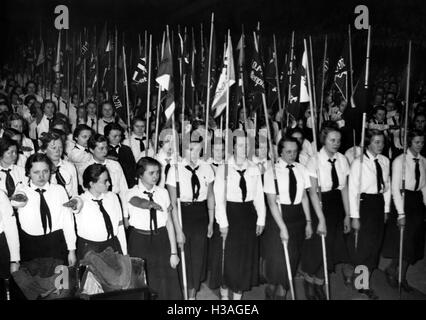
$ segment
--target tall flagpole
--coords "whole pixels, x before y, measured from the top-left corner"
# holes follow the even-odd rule
[[[310,64],[309,62],[310,67],[311,81],[312,95],[314,107],[314,112],[315,112],[312,116],[316,118],[317,112],[317,100],[316,96],[315,79],[315,73],[313,61],[313,50],[311,36],[309,36],[309,58]],[[320,128],[316,129],[319,130]]]
[[[292,77],[294,65],[293,66],[294,58],[293,60],[294,54],[295,32],[295,31],[292,31],[292,37],[290,50],[289,65],[289,73],[288,78],[289,76],[288,91],[288,104],[289,106],[291,102],[291,98],[292,94],[291,95],[292,89]],[[286,126],[289,127],[289,119],[290,117],[286,115],[287,121],[287,122]]]
[[[205,159],[207,159],[209,152],[207,152],[208,144],[208,136],[209,118],[210,96],[210,86],[211,78],[210,80],[211,72],[211,66],[212,60],[211,62],[212,54],[213,33],[214,31],[214,13],[212,13],[211,20],[210,37],[209,50],[208,65],[208,69],[207,90],[207,99],[206,104],[205,127],[206,129],[204,139],[205,144],[204,145],[204,149]]]
[[[157,104],[156,115],[155,135],[154,148],[154,153],[157,154],[158,150],[158,144],[159,124],[159,120],[161,105],[161,86],[159,83],[158,88]],[[161,59],[162,59],[164,54],[165,38],[165,33],[163,32],[162,46],[161,49]]]
[[[410,39],[409,44],[409,48],[407,68],[406,90],[405,105],[404,132],[404,139],[403,144],[404,148],[402,168],[402,206],[405,213],[405,202],[406,180],[406,165],[407,149],[408,119],[410,82],[411,64],[411,59],[412,43]],[[404,232],[405,226],[401,224],[400,229],[399,256],[398,267],[398,283],[400,300],[402,292],[401,290],[402,276],[402,268],[403,250]],[[403,215],[398,215],[398,218],[405,218],[405,215],[401,214]]]
[[[313,145],[314,157],[316,160],[316,169],[318,185],[318,193],[321,200],[321,196],[320,171],[318,165],[317,137],[315,119],[314,115],[313,98],[313,94],[311,84],[311,78],[309,62],[309,58],[307,59],[308,66],[306,69],[308,85],[308,90],[309,102],[311,114],[312,123]],[[325,282],[326,294],[327,300],[330,300],[329,284],[328,277],[327,259],[326,252],[325,239],[325,235],[321,234],[322,251],[323,257],[324,270]],[[304,39],[304,49],[307,54],[307,57],[309,57],[309,52],[306,39]]]
[[[118,69],[117,71],[118,55],[118,35],[117,26],[115,26],[115,34],[114,53],[114,94],[117,94],[118,90],[117,91],[118,74],[117,76]]]
[[[272,140],[271,129],[269,123],[267,106],[265,93],[263,90],[262,94],[263,112],[264,110],[267,133],[267,137],[269,148],[270,155],[272,164],[271,165],[274,180],[274,184],[275,190],[277,197],[279,197],[279,191],[277,178],[276,174],[275,163],[275,152],[273,146]],[[292,300],[295,300],[294,287],[289,256],[288,249],[288,242],[283,240],[283,245],[284,253],[286,264],[287,272]],[[255,49],[258,53],[258,40],[255,32],[253,32],[254,41]],[[281,216],[281,208],[278,203],[278,209]]]
[[[351,25],[348,25],[348,32],[349,50],[349,69],[348,71],[349,73],[351,95],[353,92],[353,73],[352,54],[352,49],[351,30]],[[347,97],[349,103],[349,97]]]
[[[149,50],[147,59],[148,67],[148,73],[147,94],[147,101],[146,122],[146,143],[147,147],[145,149],[145,156],[148,156],[148,150],[150,145],[149,141],[150,125],[149,117],[150,119],[150,101],[151,75],[152,55],[152,34],[150,34],[149,37]]]
[[[125,84],[126,103],[127,115],[127,122],[129,137],[130,135],[130,110],[129,91],[128,85],[127,72],[126,58],[124,42],[123,40],[122,52],[123,56],[124,80]]]
[[[320,99],[320,103],[319,122],[319,128],[323,127],[322,126],[323,114],[324,94],[325,82],[325,75],[326,73],[325,66],[327,55],[327,35],[325,35],[324,46],[324,54],[322,64],[322,68],[321,73],[322,71],[321,80],[321,86]]]
[[[280,88],[279,75],[278,64],[276,38],[274,33],[273,36],[273,46],[274,46],[273,50],[273,54],[275,70],[275,74],[277,90],[278,101],[279,111],[281,115],[280,123],[281,125],[281,133],[283,137],[284,135],[284,117],[282,104],[281,97],[281,92]]]

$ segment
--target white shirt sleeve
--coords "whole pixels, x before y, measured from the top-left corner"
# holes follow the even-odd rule
[[[404,213],[403,202],[402,196],[400,190],[400,184],[402,176],[402,168],[401,157],[398,157],[393,161],[392,166],[392,174],[393,174],[391,186],[391,190],[394,204],[397,210],[398,214]]]
[[[63,222],[63,229],[64,235],[68,250],[76,250],[76,241],[75,226],[73,214],[71,208],[66,208],[68,207],[61,206],[61,211]],[[64,203],[68,201],[68,197],[64,188],[58,188],[57,195],[61,203]]]
[[[257,225],[262,226],[266,225],[265,224],[266,210],[265,204],[265,200],[264,196],[262,183],[261,176],[259,169],[256,166],[256,172],[257,170],[259,174],[256,175],[255,189],[255,193],[253,201],[257,214]]]
[[[224,165],[220,165],[217,170],[214,184],[215,206],[215,218],[220,227],[220,228],[224,228],[228,227],[228,221],[226,211],[226,198],[225,193],[224,170]],[[262,195],[263,197],[263,192]]]
[[[358,198],[358,194],[360,181],[359,182],[360,170],[360,162],[359,158],[354,160],[351,166],[350,171],[348,187],[348,192],[350,212],[350,217],[353,218],[359,218]]]
[[[18,230],[16,221],[16,217],[14,216],[12,207],[9,200],[4,192],[0,191],[0,200],[1,208],[0,213],[1,217],[0,222],[4,231],[10,254],[10,261],[20,261],[20,246]]]

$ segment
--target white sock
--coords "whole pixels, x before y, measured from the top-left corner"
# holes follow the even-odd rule
[[[229,290],[227,289],[225,289],[221,287],[220,290],[221,300],[229,300]]]
[[[233,296],[233,300],[241,300],[242,296],[242,293],[235,293],[234,291]]]

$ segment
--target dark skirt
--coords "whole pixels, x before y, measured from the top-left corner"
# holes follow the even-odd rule
[[[225,244],[225,254],[223,282],[228,287],[234,292],[250,290],[252,286],[257,286],[259,282],[259,242],[256,233],[257,214],[252,201],[243,203],[227,201],[227,215],[229,226],[228,232]]]
[[[343,225],[345,214],[342,198],[340,189],[321,193],[322,207],[326,223],[327,233],[325,240],[326,244],[327,260],[327,267],[329,272],[334,272],[336,264],[349,261],[346,242],[346,237],[343,231]],[[312,228],[313,234],[311,239],[305,241],[303,248],[302,261],[302,270],[308,274],[316,276],[323,266],[323,256],[322,251],[321,236],[316,233],[319,221],[311,205],[311,212]]]
[[[158,228],[158,235],[143,234],[139,233],[137,229],[132,228],[129,237],[128,249],[130,257],[136,257],[144,259],[146,262],[146,271],[148,284],[158,295],[159,300],[182,300],[182,290],[179,282],[178,269],[173,269],[170,265],[170,254],[171,252],[168,234],[166,227]],[[181,267],[180,263],[177,268]]]
[[[403,259],[411,265],[424,258],[425,230],[425,224],[424,220],[425,208],[423,201],[423,195],[421,191],[414,192],[406,190],[404,208],[406,224],[404,229],[403,252]],[[387,258],[399,259],[399,250],[400,232],[397,223],[397,212],[395,211],[390,215],[385,232],[385,238],[383,246],[382,255]]]
[[[289,285],[286,262],[285,260],[283,244],[280,237],[280,230],[272,215],[268,214],[266,221],[265,228],[262,241],[264,250],[263,255],[265,259],[265,275],[267,283],[275,285],[282,284],[288,291]],[[295,275],[300,259],[303,243],[305,239],[305,235],[306,219],[304,214],[302,204],[296,205],[281,205],[281,213],[289,234],[288,249],[289,256],[292,275]]]
[[[206,274],[207,256],[207,235],[209,218],[208,217],[207,203],[204,201],[202,202],[182,203],[182,218],[183,230],[186,239],[185,246],[186,269],[188,286],[189,289],[194,288],[199,291],[201,283],[205,278]]]
[[[212,237],[208,240],[207,244],[208,258],[207,265],[209,275],[207,284],[210,289],[215,289],[219,288],[222,284],[222,239],[219,226],[216,222],[214,222],[213,229],[213,233]]]
[[[361,194],[360,209],[360,229],[358,235],[358,242],[357,249],[355,249],[355,233],[352,231],[348,239],[348,250],[351,261],[354,266],[360,265],[364,265],[368,267],[370,271],[377,268],[379,260],[380,250],[382,246],[384,230],[384,201],[383,194]]]
[[[103,252],[107,247],[111,247],[114,251],[119,253],[122,254],[122,251],[120,243],[117,237],[116,236],[112,238],[105,241],[99,242],[92,241],[79,237],[77,239],[77,251],[78,259],[81,260],[83,259],[87,252],[92,251],[99,253]]]
[[[62,261],[62,263],[68,264],[68,252],[66,243],[62,229],[40,236],[33,236],[28,234],[21,229],[19,230],[20,242],[21,262],[30,261],[37,258],[54,258]]]
[[[0,279],[7,279],[10,275],[10,254],[8,245],[6,237],[4,232],[3,231],[0,235]]]

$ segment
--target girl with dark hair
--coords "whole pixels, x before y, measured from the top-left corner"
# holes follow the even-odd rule
[[[408,133],[408,148],[405,161],[405,191],[402,195],[402,185],[403,155],[398,156],[392,163],[392,193],[393,201],[396,210],[390,216],[387,224],[382,255],[387,258],[391,258],[392,261],[386,272],[388,283],[394,288],[398,288],[398,268],[400,228],[404,225],[404,239],[402,273],[402,289],[407,292],[413,291],[413,288],[408,284],[406,275],[409,265],[413,265],[424,257],[425,233],[425,226],[424,222],[426,197],[426,159],[419,154],[424,147],[424,132],[415,130]]]
[[[28,184],[25,183],[18,185],[17,192],[24,194],[28,200],[18,207],[18,226],[20,230],[21,261],[29,261],[38,258],[48,257],[58,259],[72,267],[76,262],[75,249],[76,238],[74,220],[72,214],[71,209],[63,206],[64,203],[68,202],[68,195],[63,187],[55,184],[51,184],[50,180],[53,164],[45,154],[37,153],[29,157],[26,165],[25,172],[29,180]]]
[[[350,234],[348,241],[348,248],[351,260],[354,267],[362,265],[367,267],[370,276],[378,265],[384,230],[384,224],[387,216],[390,210],[391,194],[390,181],[390,163],[389,159],[381,154],[384,148],[385,143],[384,132],[377,130],[368,130],[366,134],[365,143],[367,147],[364,153],[362,168],[360,158],[356,158],[352,164],[350,169],[348,191],[349,195],[350,215],[352,222],[352,227],[355,232]],[[377,296],[369,286],[367,288],[359,289],[359,292],[365,294],[371,299],[377,299]],[[357,247],[355,251],[355,233],[357,233]],[[360,197],[360,201],[358,201],[358,193]],[[362,175],[360,180],[360,171]]]
[[[17,150],[17,158],[15,163],[20,167],[24,167],[28,157],[26,156],[22,150],[22,141],[23,137],[22,133],[14,129],[10,128],[4,130],[3,136],[6,138],[13,140],[17,142],[18,149]]]
[[[299,146],[298,142],[295,138],[289,137],[280,140],[278,144],[278,150],[280,157],[275,166],[279,193],[279,200],[276,193],[272,168],[266,171],[264,188],[271,214],[267,214],[262,242],[264,247],[265,269],[265,275],[268,285],[265,291],[266,299],[284,300],[289,286],[286,264],[283,249],[283,241],[287,242],[292,273],[295,274],[299,263],[304,239],[309,239],[312,235],[312,229],[310,209],[306,189],[310,188],[311,184],[307,169],[302,165],[296,162]],[[278,199],[281,211],[277,205]]]
[[[29,158],[30,155],[35,153],[35,147],[33,141],[23,133],[28,131],[28,128],[25,128],[27,125],[26,121],[18,114],[13,114],[8,117],[7,127],[10,128],[14,129],[22,133],[22,152],[23,150],[25,156]]]
[[[175,170],[171,169],[166,181],[166,185],[170,195],[173,208],[173,216],[174,224],[177,236],[177,241],[180,246],[184,246],[185,250],[189,296],[189,300],[195,300],[197,291],[199,291],[201,283],[204,279],[206,271],[207,247],[207,239],[212,237],[213,232],[214,210],[214,197],[213,190],[214,172],[210,165],[200,159],[201,141],[191,142],[185,152],[185,157],[178,165],[178,172],[180,185],[186,187],[180,188],[180,196],[182,212],[182,227],[178,219],[177,204],[176,181]]]
[[[71,163],[66,160],[62,160],[63,148],[63,141],[60,135],[54,132],[48,132],[41,137],[41,151],[46,154],[49,159],[51,160],[54,167],[52,174],[52,182],[60,185],[64,187],[67,193],[70,198],[78,195],[78,183],[77,172],[75,166]]]
[[[221,291],[222,299],[229,300],[229,288],[233,293],[233,300],[241,300],[243,291],[247,291],[258,284],[259,278],[259,244],[258,237],[262,234],[265,223],[265,203],[260,171],[258,167],[247,159],[247,137],[234,137],[234,156],[228,160],[228,164],[220,165],[216,173],[214,188],[215,198],[215,217],[219,225],[221,235],[225,242],[223,277]],[[225,165],[229,171],[225,179]]]
[[[27,181],[24,167],[19,166],[15,164],[18,156],[18,146],[17,142],[6,137],[0,138],[0,189],[4,191],[10,198],[14,193],[18,184]]]
[[[145,259],[147,267],[147,277],[148,285],[159,294],[159,299],[164,300],[182,299],[182,291],[179,282],[178,272],[176,268],[179,263],[174,226],[171,214],[171,206],[169,194],[165,188],[157,186],[158,181],[160,177],[160,163],[155,159],[148,157],[142,157],[137,164],[137,168],[138,184],[128,191],[126,198],[126,209],[124,217],[129,219],[130,231],[128,247],[129,255],[133,257],[137,257]]]
[[[117,195],[109,191],[109,174],[107,169],[104,165],[96,164],[92,164],[84,170],[83,179],[83,186],[87,189],[79,198],[82,202],[81,210],[74,211],[77,229],[77,252],[79,260],[83,259],[86,253],[91,250],[99,253],[110,247],[122,254],[127,254],[127,247],[121,205]]]
[[[341,132],[335,127],[323,127],[320,133],[320,142],[323,146],[316,157],[311,157],[307,164],[307,168],[311,178],[310,199],[317,215],[312,217],[312,228],[317,231],[310,240],[306,240],[303,251],[301,268],[304,274],[304,280],[305,294],[309,300],[325,300],[326,296],[324,292],[324,272],[334,272],[336,264],[349,261],[344,234],[350,232],[349,205],[347,183],[349,171],[349,165],[344,155],[338,152],[341,144]],[[326,245],[328,270],[324,270],[322,253],[321,236],[326,234]],[[322,199],[322,208],[318,205]]]

